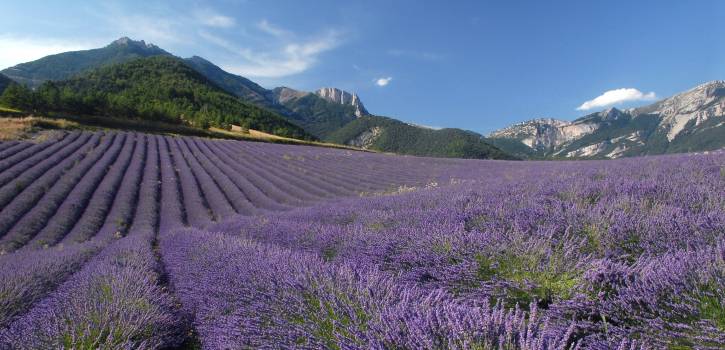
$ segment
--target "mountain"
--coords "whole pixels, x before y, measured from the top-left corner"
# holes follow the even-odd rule
[[[491,145],[480,135],[474,132],[457,129],[442,129],[438,130],[412,125],[390,118],[368,115],[356,119],[331,134],[327,139],[327,141],[368,149],[394,153],[421,156],[491,159],[509,159],[513,158],[496,147]]]
[[[335,88],[321,88],[315,92],[316,95],[328,101],[342,105],[347,106],[351,106],[355,108],[355,117],[361,117],[369,114],[356,94],[345,91]]]
[[[299,126],[317,137],[324,139],[329,133],[340,128],[357,117],[369,114],[358,97],[359,96],[334,88],[323,88],[314,93],[299,91],[285,87],[279,87],[269,91],[248,79],[225,71],[212,63],[198,56],[183,60],[190,66],[226,91],[245,101],[278,113],[291,122]]]
[[[337,99],[332,95],[326,95],[322,96],[317,93],[313,93],[295,90],[287,87],[279,87],[272,90],[272,94],[274,101],[284,107],[292,113],[286,115],[290,121],[300,126],[309,132],[323,139],[327,139],[330,134],[346,125],[356,119],[358,114],[363,112],[368,114],[355,94],[343,93],[349,96],[355,96],[355,103],[352,103],[352,98],[346,99]],[[343,91],[338,89],[333,89],[337,91]]]
[[[185,63],[229,93],[234,95],[245,101],[273,111],[284,116],[288,116],[291,112],[279,104],[273,99],[272,92],[262,87],[256,83],[246,78],[225,71],[211,62],[199,56],[192,56],[194,57],[184,59]]]
[[[698,86],[690,90],[647,106],[622,111],[614,108],[584,116],[571,122],[553,119],[537,119],[513,125],[490,134],[489,138],[493,144],[510,153],[521,157],[534,158],[614,158],[629,156],[711,150],[725,147],[725,81],[713,81]]]
[[[17,89],[7,101],[17,101],[20,109],[42,109],[87,115],[91,114],[156,120],[202,127],[236,124],[283,136],[307,139],[319,139],[346,144],[357,144],[356,138],[368,139],[361,146],[381,151],[420,155],[475,158],[508,158],[478,134],[456,129],[432,130],[414,126],[393,119],[371,116],[356,93],[328,87],[312,92],[299,91],[286,87],[280,87],[269,90],[244,77],[227,72],[206,59],[197,56],[181,59],[152,44],[123,37],[100,49],[61,53],[18,65],[4,70],[10,78],[38,90],[34,92]],[[366,130],[380,133],[371,138],[364,136]]]
[[[210,126],[225,127],[236,125],[288,137],[311,140],[315,138],[303,130],[273,112],[245,102],[228,93],[179,59],[172,56],[152,56],[94,69],[67,80],[43,83],[34,93],[35,97],[26,100],[34,101],[35,106],[16,106],[25,109],[36,109],[65,112],[84,115],[97,115],[149,120],[189,125],[205,129]],[[11,100],[7,97],[5,92],[2,99]]]
[[[161,55],[172,55],[164,50],[152,44],[148,44],[143,41],[136,41],[123,37],[102,48],[88,50],[67,52],[44,57],[35,61],[24,63],[5,69],[0,72],[15,81],[34,88],[49,80],[62,80],[87,70],[111,64],[126,62],[133,59]]]

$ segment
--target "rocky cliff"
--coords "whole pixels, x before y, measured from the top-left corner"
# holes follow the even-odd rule
[[[349,105],[355,107],[355,116],[360,117],[364,116],[369,114],[356,94],[347,92],[336,88],[321,88],[315,92],[315,94],[331,102],[332,102],[344,105]]]
[[[554,119],[536,119],[516,124],[489,134],[491,141],[504,150],[522,156],[569,158],[616,158],[624,156],[708,150],[725,147],[725,81],[712,81],[650,105],[623,111],[613,108],[588,115],[572,121],[566,121]]]

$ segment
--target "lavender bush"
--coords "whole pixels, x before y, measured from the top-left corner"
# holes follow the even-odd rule
[[[76,133],[43,143],[0,142],[0,306],[0,348],[190,348],[469,349],[722,349],[725,336],[725,152],[674,155],[607,161],[517,162],[421,158],[322,148],[128,133]]]

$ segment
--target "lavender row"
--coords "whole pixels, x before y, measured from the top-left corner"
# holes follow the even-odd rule
[[[254,165],[256,169],[264,174],[268,178],[273,178],[277,179],[278,183],[283,183],[294,188],[291,192],[296,195],[299,194],[309,199],[318,200],[332,196],[325,191],[309,184],[276,165],[275,162],[269,160],[280,160],[278,159],[262,159],[255,157],[253,153],[236,150],[229,142],[220,142],[219,146],[226,149],[228,153],[231,157],[236,159],[244,164]]]
[[[0,151],[0,161],[4,160],[9,157],[20,152],[21,151],[33,145],[33,143],[29,142],[11,141],[3,143],[2,151]]]
[[[87,263],[82,270],[75,274],[47,298],[38,303],[26,314],[12,322],[9,327],[0,332],[0,347],[18,349],[61,348],[105,349],[136,348],[158,348],[179,345],[186,331],[182,319],[178,316],[171,296],[159,286],[157,268],[151,248],[153,233],[145,232],[118,239]]]
[[[7,326],[13,318],[27,310],[33,304],[54,290],[54,288],[73,273],[81,268],[83,264],[99,250],[102,245],[97,242],[88,242],[84,243],[33,251],[16,252],[0,256],[0,278],[3,282],[0,286],[0,328]]]
[[[232,205],[235,214],[249,215],[256,212],[254,205],[248,200],[245,194],[241,191],[237,185],[233,183],[226,173],[220,170],[220,166],[209,160],[206,155],[198,147],[194,139],[189,138],[183,140],[189,153],[195,158],[198,166],[203,168],[213,180],[222,195],[222,198],[226,199],[228,203]],[[209,194],[213,197],[215,195]]]
[[[159,217],[159,231],[165,231],[184,226],[188,223],[184,203],[185,203],[177,171],[173,164],[165,137],[157,136],[156,138],[159,151],[160,181],[161,181],[161,202],[164,204],[159,208],[160,212]]]
[[[237,213],[230,203],[227,195],[220,190],[218,180],[210,176],[207,169],[202,168],[195,156],[189,149],[184,139],[178,138],[174,138],[179,147],[180,152],[185,159],[190,168],[191,172],[197,183],[204,199],[208,206],[213,220],[216,221],[223,217],[230,217],[236,215]]]
[[[166,137],[165,139],[169,149],[180,186],[186,217],[188,224],[197,227],[202,227],[211,221],[213,217],[213,213],[210,209],[203,196],[197,180],[192,172],[190,167],[173,137]]]
[[[0,172],[0,186],[6,186],[12,181],[25,174],[30,169],[34,167],[68,145],[73,143],[76,139],[80,137],[82,133],[74,132],[59,141],[52,143],[49,147],[45,147],[40,151],[26,158],[9,168]],[[28,185],[21,182],[19,185],[22,186]]]
[[[210,148],[208,144],[197,139],[193,139],[193,143],[197,150],[206,158],[208,162],[212,162],[239,190],[243,199],[261,208],[272,210],[283,210],[288,207],[280,203],[283,203],[289,200],[290,197],[280,192],[277,188],[270,186],[268,182],[263,181],[260,177],[253,177],[254,173],[245,173],[245,169],[236,167],[234,162],[230,162],[221,152],[216,153]],[[232,200],[242,200],[239,197]],[[238,206],[242,207],[241,202]],[[278,203],[275,198],[279,199]]]
[[[93,137],[83,137],[78,140],[79,144],[74,147],[70,146],[46,160],[56,165],[40,176],[19,194],[0,191],[0,197],[5,194],[12,195],[12,202],[5,206],[0,213],[0,232],[6,233],[0,241],[1,250],[7,251],[16,249],[26,243],[31,237],[25,234],[21,229],[22,225],[18,226],[18,229],[14,229],[13,225],[23,218],[25,214],[32,209],[54,184],[71,169],[81,161],[99,142],[100,135],[93,135]]]
[[[0,172],[3,172],[20,163],[32,157],[36,154],[53,145],[57,143],[56,139],[40,143],[27,143],[28,147],[18,147],[13,154],[0,161]],[[68,137],[68,135],[64,135],[64,137]]]
[[[99,183],[92,196],[85,207],[83,212],[75,223],[72,228],[65,236],[61,242],[82,242],[93,236],[103,224],[118,191],[119,187],[130,164],[132,156],[137,146],[137,135],[130,134],[116,161],[107,171],[101,182]]]
[[[43,214],[51,214],[45,224],[29,244],[36,246],[41,246],[47,244],[54,244],[62,239],[70,231],[85,209],[95,190],[101,182],[109,168],[114,164],[122,149],[132,142],[125,134],[114,135],[113,144],[101,154],[101,158],[87,164],[92,167],[86,171],[73,174],[82,177],[76,182],[65,183],[59,189],[66,195],[63,199],[62,204],[48,210],[43,210]],[[76,180],[76,178],[66,177],[66,179]],[[69,192],[64,192],[69,188],[73,189]]]
[[[221,234],[198,231],[182,231],[161,236],[161,247],[172,281],[185,308],[195,313],[194,325],[201,338],[202,347],[206,349],[233,348],[312,348],[349,349],[356,348],[439,348],[462,349],[476,347],[482,348],[559,349],[573,347],[573,328],[555,329],[547,327],[547,320],[538,315],[535,305],[530,313],[488,304],[470,305],[459,303],[443,291],[429,292],[397,283],[385,274],[359,269],[352,265],[331,265],[316,257]]]
[[[105,217],[103,225],[99,228],[95,227],[88,232],[92,232],[91,237],[102,239],[125,235],[133,222],[140,193],[140,186],[144,172],[147,153],[147,137],[144,135],[137,135],[136,144],[130,163],[126,169],[116,193],[112,196],[113,200],[112,204]]]
[[[135,207],[128,208],[133,212],[133,218],[128,229],[129,234],[133,234],[139,232],[157,232],[160,210],[160,175],[158,137],[149,135],[147,137],[146,153],[144,167],[141,174],[143,176],[136,196]],[[167,206],[172,204],[163,203]]]
[[[301,205],[306,201],[314,197],[309,196],[302,192],[294,191],[289,188],[289,184],[282,182],[277,178],[273,176],[265,176],[259,167],[252,167],[227,153],[226,149],[221,148],[221,142],[206,142],[208,148],[234,170],[252,183],[269,197],[280,203],[294,205]]]

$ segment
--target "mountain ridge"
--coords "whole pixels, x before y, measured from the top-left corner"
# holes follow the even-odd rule
[[[64,80],[89,69],[98,68],[105,65],[126,62],[133,59],[161,55],[172,55],[154,44],[147,43],[143,40],[137,41],[132,40],[127,37],[122,37],[101,48],[67,52],[46,56],[37,60],[23,63],[4,69],[0,72],[15,81],[27,85],[35,89],[47,80]]]
[[[363,118],[370,117],[379,122],[381,141],[370,140],[370,149],[386,152],[401,152],[407,154],[438,156],[454,156],[470,158],[510,157],[491,145],[480,134],[456,129],[428,130],[386,117],[386,123],[381,123],[368,112],[357,94],[340,89],[328,87],[309,92],[280,87],[269,90],[244,77],[227,72],[202,57],[179,58],[152,44],[123,37],[102,48],[62,53],[45,57],[35,61],[20,64],[5,70],[15,74],[11,79],[36,89],[46,86],[50,96],[61,93],[52,87],[60,84],[64,88],[82,88],[81,94],[83,98],[94,102],[89,105],[79,104],[88,113],[119,113],[125,117],[154,116],[153,108],[161,108],[164,118],[178,118],[180,111],[182,119],[191,116],[197,118],[189,121],[203,127],[209,124],[225,127],[238,121],[238,116],[222,115],[227,109],[215,105],[199,104],[192,91],[188,91],[182,86],[175,92],[160,86],[157,90],[143,90],[154,83],[142,77],[133,77],[131,90],[113,90],[108,97],[105,88],[118,89],[117,81],[78,83],[90,72],[120,65],[133,65],[138,60],[150,59],[158,56],[184,65],[204,77],[206,82],[198,86],[210,86],[234,97],[239,101],[280,116],[290,124],[319,139],[329,141],[334,133]],[[224,100],[223,105],[239,111],[253,111],[253,115],[258,116],[266,113],[247,109],[224,97],[215,98],[217,102]],[[139,90],[151,95],[165,91],[169,93],[160,97],[166,105],[138,97]],[[175,105],[173,97],[181,90],[190,100],[178,100],[181,105]],[[280,123],[283,127],[283,136],[291,136],[288,131],[298,136],[307,137]],[[267,125],[257,129],[277,134],[273,126]],[[88,91],[87,86],[92,86],[102,93],[98,94]],[[398,140],[393,140],[390,135],[404,135]],[[355,143],[355,140],[342,140],[341,144]],[[420,135],[422,143],[409,135]],[[357,123],[344,130],[356,130]],[[352,137],[366,139],[365,134]],[[49,81],[57,83],[40,85]],[[243,128],[255,125],[239,125]],[[146,105],[137,106],[138,101]]]
[[[511,153],[531,158],[615,158],[627,156],[709,150],[725,147],[725,80],[714,80],[696,86],[688,90],[645,106],[621,110],[613,107],[583,116],[572,121],[566,121],[554,119],[535,119],[517,123],[489,134],[489,138],[494,144]]]

